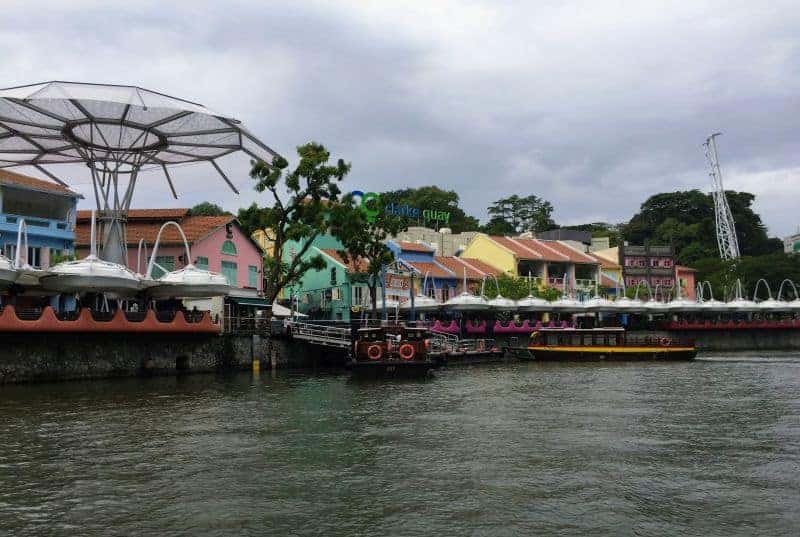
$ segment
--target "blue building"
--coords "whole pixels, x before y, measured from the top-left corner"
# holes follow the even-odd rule
[[[13,260],[16,255],[17,236],[20,219],[24,218],[27,225],[28,243],[27,262],[37,268],[48,268],[55,257],[73,255],[75,250],[75,226],[77,202],[83,196],[59,184],[30,177],[0,168],[0,244],[5,255]]]

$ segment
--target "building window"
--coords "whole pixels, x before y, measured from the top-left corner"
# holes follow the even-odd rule
[[[162,276],[167,272],[175,270],[175,260],[174,256],[156,256],[154,267],[153,266],[152,278],[156,279]]]
[[[221,271],[228,281],[229,285],[233,286],[237,286],[238,277],[237,270],[237,263],[228,261],[221,261]]]
[[[41,268],[41,247],[30,247],[29,245],[27,253],[27,260],[28,264],[35,268]]]
[[[258,288],[258,267],[253,265],[248,265],[248,287],[254,288]]]
[[[354,286],[352,289],[352,299],[353,305],[363,305],[363,286]]]
[[[230,255],[234,256],[237,255],[237,250],[236,246],[234,242],[230,240],[227,240],[223,242],[221,249],[221,253],[225,255]]]
[[[429,286],[427,289],[426,295],[430,298],[436,299],[436,290],[433,286]]]
[[[337,272],[335,267],[334,267],[330,269],[330,285],[334,286],[337,285]]]
[[[334,301],[339,301],[342,299],[341,288],[337,287],[331,289],[331,300]]]
[[[449,300],[450,290],[451,289],[446,286],[444,286],[441,290],[441,301],[443,302],[447,302],[445,301]]]
[[[196,262],[195,264],[198,269],[209,271],[209,259],[206,257],[199,256],[196,258]]]

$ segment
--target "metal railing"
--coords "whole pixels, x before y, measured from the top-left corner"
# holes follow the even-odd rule
[[[292,337],[320,345],[341,348],[349,348],[351,341],[351,330],[346,328],[301,322],[292,322],[289,327]]]

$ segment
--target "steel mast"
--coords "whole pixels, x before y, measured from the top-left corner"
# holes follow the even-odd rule
[[[735,223],[724,191],[715,138],[722,133],[718,132],[709,136],[703,144],[706,158],[710,169],[709,174],[712,180],[713,186],[712,195],[714,203],[717,239],[720,255],[723,260],[734,260],[740,257],[739,247],[735,229]]]

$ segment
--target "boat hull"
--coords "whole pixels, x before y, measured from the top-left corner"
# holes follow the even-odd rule
[[[583,347],[569,346],[550,346],[544,347],[532,346],[527,348],[528,354],[523,353],[518,356],[522,359],[545,361],[631,361],[648,360],[671,361],[684,361],[693,360],[696,356],[696,349],[692,347],[672,347],[644,346],[640,347],[600,346]]]
[[[352,372],[354,377],[361,378],[423,378],[429,375],[430,371],[437,366],[433,361],[425,360],[395,361],[349,361],[348,366]]]

